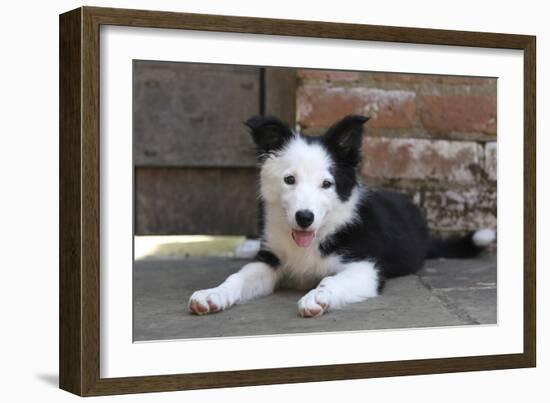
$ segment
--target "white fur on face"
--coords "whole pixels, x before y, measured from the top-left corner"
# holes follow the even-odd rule
[[[330,171],[333,163],[325,150],[319,144],[309,144],[297,135],[277,156],[273,156],[264,161],[261,172],[261,193],[264,200],[268,205],[279,205],[284,212],[289,228],[300,229],[295,219],[296,212],[303,210],[310,210],[314,215],[314,220],[309,229],[313,231],[318,231],[322,225],[328,211],[340,202],[335,190],[334,179]],[[284,182],[284,178],[292,175],[295,179],[295,183],[290,185]],[[327,189],[323,189],[322,184],[326,179],[334,185]]]

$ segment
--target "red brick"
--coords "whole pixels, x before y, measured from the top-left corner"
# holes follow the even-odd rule
[[[497,107],[496,102],[496,98],[492,96],[482,96],[454,95],[448,96],[430,95],[422,96],[421,119],[424,128],[432,132],[439,133],[446,133],[455,131],[470,132],[481,132],[489,134],[496,134],[496,129]]]
[[[409,84],[420,84],[424,83],[443,84],[470,85],[484,85],[496,80],[491,78],[464,76],[436,75],[415,74],[393,73],[372,73],[372,77],[377,81],[382,82],[389,82]]]
[[[364,87],[355,87],[351,88],[319,85],[307,85],[299,87],[297,97],[297,106],[298,122],[305,128],[325,128],[344,116],[350,114],[359,114],[371,117],[368,127],[377,128],[408,128],[412,126],[416,112],[415,93],[410,91],[369,89]]]
[[[324,70],[311,69],[298,69],[298,76],[303,79],[322,80],[340,82],[351,82],[359,80],[359,72],[351,71]]]
[[[471,183],[476,182],[475,167],[483,163],[483,148],[475,142],[438,140],[390,138],[386,137],[366,137],[363,144],[363,160],[362,175],[369,177],[396,179],[419,179],[424,180],[429,179],[444,180],[459,183]]]

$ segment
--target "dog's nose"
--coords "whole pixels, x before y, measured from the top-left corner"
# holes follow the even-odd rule
[[[295,217],[297,223],[301,228],[305,229],[307,228],[313,223],[314,219],[314,213],[309,210],[300,210],[296,212]]]

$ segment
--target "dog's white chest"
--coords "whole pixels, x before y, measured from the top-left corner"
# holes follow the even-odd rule
[[[303,289],[310,288],[316,286],[320,280],[328,275],[336,274],[341,268],[341,263],[339,258],[334,256],[322,256],[319,250],[319,244],[316,240],[307,248],[298,247],[291,238],[289,233],[286,237],[283,233],[278,236],[268,236],[267,242],[270,248],[280,261],[280,267],[277,269],[283,271],[283,278],[282,285],[294,288]]]

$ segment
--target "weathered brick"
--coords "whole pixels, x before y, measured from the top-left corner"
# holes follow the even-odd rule
[[[482,85],[489,84],[496,79],[490,78],[462,76],[438,75],[412,74],[396,73],[371,73],[374,80],[381,82],[390,82],[408,84],[420,84],[424,83],[437,84],[473,85]]]
[[[464,132],[481,132],[489,134],[496,134],[496,124],[497,112],[496,97],[492,96],[456,95],[426,95],[421,97],[421,120],[425,129],[435,133],[447,133],[455,131]]]
[[[490,142],[485,144],[485,170],[489,179],[492,180],[497,180],[497,142]]]
[[[407,179],[429,179],[444,180],[459,183],[474,183],[477,178],[476,172],[484,167],[479,166],[483,160],[483,147],[474,142],[437,140],[392,138],[384,137],[366,137],[363,144],[363,161],[362,174],[368,177]]]
[[[298,69],[298,77],[304,79],[318,80],[322,80],[338,82],[351,82],[359,80],[359,72],[351,71],[322,70],[308,69]]]
[[[356,87],[350,88],[334,86],[309,85],[299,87],[297,97],[297,108],[298,122],[305,128],[311,128],[328,127],[337,120],[349,114],[361,114],[371,117],[368,127],[377,128],[408,128],[412,126],[416,112],[415,93],[410,91],[369,89],[364,87]]]
[[[414,198],[420,206],[426,217],[429,226],[432,230],[449,232],[456,231],[473,230],[481,228],[494,228],[497,224],[496,197],[497,199],[496,188],[493,186],[484,186],[479,183],[466,190],[437,189],[431,190],[417,190]]]

